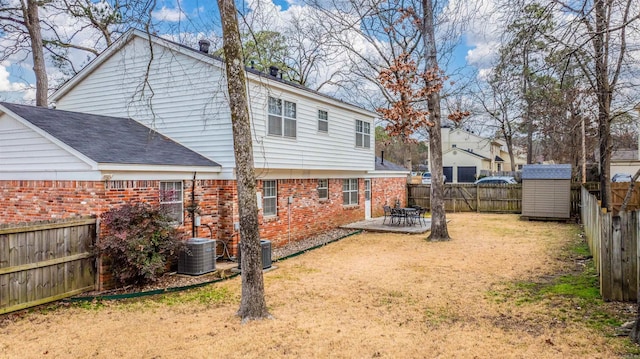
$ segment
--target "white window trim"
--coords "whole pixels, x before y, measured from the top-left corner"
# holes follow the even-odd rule
[[[355,206],[359,204],[359,180],[356,178],[346,178],[348,179],[343,179],[343,187],[342,191],[343,195],[343,205],[346,206]],[[351,195],[352,193],[356,193],[356,199],[355,203],[351,203]],[[344,186],[344,181],[348,181],[349,185],[349,189],[345,191]],[[349,202],[347,203],[345,202],[344,197],[346,193],[349,193]],[[353,183],[355,183],[355,189],[351,188]]]
[[[370,149],[371,145],[371,124],[366,121],[355,119],[355,148]],[[358,126],[359,122],[362,123],[362,131],[358,131]],[[358,145],[358,138],[361,138],[362,145]],[[368,132],[364,132],[366,127],[368,127]],[[365,141],[366,136],[370,140]]]
[[[262,197],[263,203],[262,207],[263,209],[263,215],[266,217],[272,217],[277,216],[278,208],[277,210],[278,188],[277,180],[263,180],[263,199]],[[266,203],[267,199],[274,199],[275,201],[275,209],[274,213],[268,213],[266,212],[267,208]],[[273,182],[274,186],[275,194],[274,196],[267,196],[266,186],[267,182]]]
[[[267,101],[267,116],[266,131],[268,136],[284,138],[291,139],[297,139],[297,124],[298,104],[294,101],[290,101],[282,97],[268,96]],[[281,128],[281,134],[270,133],[269,128],[269,116],[279,117]],[[278,100],[281,101],[281,112],[278,114],[270,112],[269,103],[270,99]],[[285,134],[285,124],[286,120],[292,120],[295,124],[295,136],[289,136]],[[285,116],[287,102],[295,105],[295,117],[289,117]]]
[[[329,111],[328,111],[324,109],[318,109],[318,123],[317,130],[320,134],[321,133],[325,134],[329,132]],[[321,130],[320,127],[320,123],[322,122],[326,123],[327,130]],[[325,113],[327,118],[325,119],[321,119],[320,114],[322,113],[320,112],[324,112]]]
[[[329,198],[329,180],[327,179],[321,178],[323,179],[318,179],[318,188],[317,186],[318,192],[318,196],[319,200],[328,200]],[[322,189],[326,190],[326,197],[321,197],[320,192]],[[326,181],[326,187],[321,187],[320,181]]]
[[[159,201],[161,209],[165,205],[171,205],[179,203],[180,205],[180,218],[176,219],[176,223],[180,224],[180,225],[184,223],[184,187],[182,181],[160,181],[159,196]],[[175,185],[179,183],[179,190],[180,196],[172,200],[163,200],[163,184],[173,184],[171,190],[176,190]]]

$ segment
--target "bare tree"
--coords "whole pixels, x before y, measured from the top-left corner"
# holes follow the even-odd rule
[[[47,65],[50,69],[54,66],[67,76],[71,76],[78,72],[81,64],[69,54],[71,50],[87,54],[86,60],[92,59],[113,42],[115,38],[132,26],[144,24],[147,29],[150,19],[150,12],[155,5],[155,1],[123,1],[117,0],[96,2],[89,0],[51,0],[47,1],[29,0],[14,1],[8,0],[0,0],[0,31],[4,36],[5,45],[0,51],[0,61],[7,60],[14,62],[24,60],[30,56],[34,64],[33,68],[36,80],[36,105],[47,106],[49,80],[47,74]],[[72,26],[61,27],[55,22],[70,17],[76,20]],[[93,40],[88,44],[84,44],[87,39]]]
[[[242,55],[242,47],[235,5],[233,0],[218,0],[221,18],[228,89],[231,114],[237,177],[240,226],[240,241],[242,277],[242,294],[240,307],[238,313],[243,322],[269,317],[264,296],[264,285],[262,271],[260,238],[259,233],[258,212],[252,142],[248,104],[244,61]]]
[[[479,88],[475,95],[477,101],[481,106],[483,110],[496,125],[497,129],[496,137],[500,136],[504,139],[510,159],[511,165],[510,171],[515,171],[514,140],[518,134],[519,121],[519,117],[513,113],[513,108],[518,101],[518,89],[514,87],[519,83],[506,75],[501,73],[498,68],[494,68],[493,72],[487,82],[486,88]]]
[[[610,173],[612,142],[610,131],[611,122],[614,117],[612,110],[612,105],[621,85],[621,77],[628,68],[630,52],[627,42],[628,35],[627,30],[637,23],[640,18],[637,0],[622,0],[618,1],[602,0],[584,0],[569,2],[554,0],[561,10],[572,15],[564,28],[568,29],[559,37],[558,42],[570,50],[569,55],[575,58],[597,99],[598,112],[597,116],[598,128],[601,206],[611,211],[611,188]]]
[[[429,113],[429,118],[433,125],[429,129],[429,139],[431,154],[431,163],[432,183],[430,191],[432,218],[431,230],[428,239],[432,241],[442,241],[451,240],[448,232],[444,202],[444,181],[442,155],[440,93],[439,91],[432,91],[426,96]],[[434,13],[434,8],[432,0],[422,0],[422,8],[423,14],[421,26],[422,38],[424,42],[424,55],[427,67],[433,71],[439,71],[435,38]],[[435,80],[431,79],[427,82],[427,86],[433,86]]]
[[[30,53],[33,61],[33,69],[36,80],[36,105],[44,107],[48,106],[48,81],[46,69],[43,42],[39,12],[40,2],[35,0],[23,0],[19,2],[0,0],[0,31],[11,35],[14,45],[5,48],[0,55],[0,61],[21,53],[26,54]],[[29,45],[21,45],[25,43]],[[26,49],[30,51],[22,51]]]

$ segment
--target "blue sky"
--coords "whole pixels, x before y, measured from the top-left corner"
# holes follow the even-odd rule
[[[217,15],[216,1],[194,1],[184,0],[179,2],[175,1],[169,1],[159,2],[153,14],[154,19],[168,28],[174,28],[180,23],[180,30],[193,32],[204,31],[196,27],[209,26],[209,30],[217,21],[211,19],[213,13]],[[13,58],[0,64],[0,100],[29,103],[33,99],[34,89],[28,90],[29,86],[33,87],[34,77],[31,69],[32,65],[30,56]],[[487,44],[487,40],[474,33],[473,24],[469,27],[471,36],[463,36],[464,41],[455,49],[451,68],[459,69],[466,65],[468,59],[473,65],[482,67],[488,56],[489,51],[478,44],[476,40],[480,39]],[[253,5],[257,4],[268,11],[273,22],[277,23],[288,16],[287,12],[294,6],[298,12],[303,5],[294,1],[274,0],[254,0]],[[59,83],[66,77],[49,65],[48,70],[51,84]],[[58,25],[62,28],[74,26],[74,22],[60,17]],[[86,63],[87,57],[86,53],[76,53],[78,64]],[[0,47],[3,40],[0,35]],[[187,17],[193,20],[188,22]],[[454,4],[456,0],[450,0]],[[160,31],[164,27],[160,25]],[[475,57],[473,51],[477,51]],[[472,72],[468,71],[470,77]]]

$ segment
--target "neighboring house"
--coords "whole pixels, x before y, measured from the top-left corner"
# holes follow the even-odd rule
[[[443,170],[448,182],[459,183],[472,183],[478,178],[481,172],[488,173],[495,173],[503,171],[509,171],[511,168],[511,161],[503,141],[486,138],[460,128],[456,128],[442,127]],[[519,156],[515,157],[517,171],[527,162]]]
[[[610,175],[612,176],[618,173],[625,174],[629,174],[633,176],[640,168],[640,150],[617,150],[612,152],[611,157]]]
[[[57,114],[69,114],[61,110],[132,119],[148,127],[149,136],[156,131],[210,162],[204,167],[190,161],[191,157],[172,147],[151,156],[157,159],[179,157],[179,167],[173,162],[160,164],[132,163],[124,152],[117,165],[102,166],[100,158],[85,158],[90,173],[63,169],[66,165],[53,154],[70,157],[56,149],[61,147],[74,155],[76,149],[63,147],[56,135],[49,139],[52,157],[38,173],[16,167],[0,167],[0,202],[15,204],[25,199],[21,191],[39,192],[29,202],[34,211],[19,215],[14,220],[32,220],[101,213],[106,207],[94,211],[89,204],[104,193],[108,208],[130,201],[143,200],[159,204],[164,181],[174,181],[173,188],[183,195],[174,205],[183,209],[182,229],[191,236],[233,239],[232,252],[236,255],[238,212],[233,141],[223,61],[215,56],[133,29],[124,35],[50,97],[58,110],[47,110]],[[407,171],[399,167],[392,169],[376,164],[374,152],[374,113],[283,80],[279,77],[247,69],[255,166],[258,183],[260,233],[262,238],[272,240],[276,246],[351,222],[382,214],[382,206],[398,199],[405,205]],[[103,132],[122,137],[125,143],[144,139],[126,139],[128,127],[110,123],[99,126],[84,124],[80,118],[76,125],[68,124],[75,137],[91,136],[99,138]],[[3,149],[9,158],[17,152],[30,150],[29,142],[14,141]],[[3,121],[13,124],[29,121],[7,110]],[[187,209],[194,207],[202,225],[191,234],[193,221]],[[113,141],[108,149],[99,151],[119,153],[122,141]],[[1,208],[0,222],[5,222],[11,209]],[[143,157],[157,150],[149,148]],[[5,138],[12,136],[10,128]],[[68,212],[61,207],[74,208]]]

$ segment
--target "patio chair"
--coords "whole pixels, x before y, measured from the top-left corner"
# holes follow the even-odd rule
[[[396,224],[400,225],[403,221],[406,225],[407,221],[407,215],[405,211],[403,209],[399,208],[392,208],[391,211],[391,223],[394,224],[396,220],[398,222]]]
[[[428,209],[417,206],[417,211],[413,214],[414,216],[413,220],[417,220],[421,227],[423,224],[424,223],[426,225],[425,213],[426,214]]]
[[[388,217],[392,224],[393,222],[393,218],[392,214],[391,207],[387,205],[385,205],[384,207],[383,205],[384,215],[383,223],[384,225]]]

